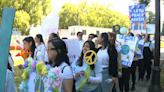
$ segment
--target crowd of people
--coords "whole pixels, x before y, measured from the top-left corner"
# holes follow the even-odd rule
[[[24,44],[20,43],[17,39],[17,43],[27,52],[32,52],[32,54],[28,56],[31,57],[35,60],[39,62],[39,61],[43,61],[45,64],[49,64],[53,67],[57,66],[58,67],[62,70],[63,76],[62,88],[61,92],[77,92],[75,91],[82,92],[116,92],[115,83],[116,85],[116,81],[118,78],[119,88],[119,92],[126,92],[133,91],[135,90],[136,78],[136,68],[138,65],[139,73],[139,77],[138,81],[144,81],[145,75],[145,71],[146,73],[146,81],[150,80],[151,71],[151,67],[152,63],[151,59],[153,59],[153,54],[155,46],[154,45],[150,40],[150,36],[146,33],[145,37],[144,35],[145,40],[143,52],[143,57],[139,58],[136,56],[136,52],[134,50],[134,58],[131,67],[125,66],[122,65],[121,54],[121,46],[116,40],[116,36],[113,32],[103,33],[99,34],[101,35],[89,34],[87,42],[82,39],[83,35],[82,31],[77,33],[77,38],[79,39],[79,43],[81,54],[78,58],[76,58],[74,62],[70,65],[68,55],[67,57],[68,50],[67,52],[65,41],[64,43],[63,39],[68,39],[66,38],[61,39],[57,34],[53,33],[52,32],[49,36],[48,43],[44,43],[43,38],[41,34],[36,35],[35,39],[32,37],[28,37],[24,38],[23,43]],[[15,85],[14,78],[14,72],[13,61],[11,57],[11,54],[9,54],[8,64],[7,68],[8,66],[6,77],[5,92],[17,92]],[[83,56],[88,50],[92,50],[96,52],[97,54],[97,62],[92,65],[90,65],[90,69],[88,71],[86,67],[87,63],[84,60]],[[86,82],[83,87],[77,90],[78,82],[82,77],[83,79],[85,75],[86,76],[87,72],[91,72]],[[143,38],[143,36],[138,34],[136,35],[130,32],[129,31],[128,36],[135,36]],[[21,69],[24,69],[24,66],[20,64],[18,67]],[[131,76],[132,81],[132,85],[129,84],[130,78]],[[93,61],[96,57],[92,57]]]

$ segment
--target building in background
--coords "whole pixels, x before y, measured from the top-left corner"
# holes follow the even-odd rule
[[[68,27],[69,35],[69,39],[73,38],[77,38],[77,34],[76,36],[77,32],[81,31],[79,32],[83,32],[83,39],[86,40],[88,39],[88,35],[92,33],[95,34],[99,35],[100,34],[104,32],[112,32],[112,28],[108,28],[94,27],[85,26],[81,26],[75,25],[77,26],[70,26]]]

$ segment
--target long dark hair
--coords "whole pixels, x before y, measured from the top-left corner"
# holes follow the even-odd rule
[[[81,55],[77,62],[75,63],[79,66],[82,66],[83,64],[83,55],[84,57],[83,51],[81,51]],[[90,41],[86,41],[83,46],[87,43],[88,43],[90,47],[90,51],[91,50],[95,51],[95,46],[94,42]],[[93,70],[94,69],[94,65],[95,64],[91,65],[91,69]],[[92,58],[92,61],[95,57],[94,55]]]
[[[56,59],[54,61],[50,60],[49,62],[50,66],[53,62],[55,62],[55,66],[52,67],[59,66],[60,66],[61,63],[64,62],[68,64],[69,65],[70,65],[68,56],[67,55],[68,52],[66,48],[66,43],[65,45],[64,40],[63,42],[60,38],[56,37],[54,38],[49,40],[48,43],[50,43],[51,42],[56,49],[56,50],[58,54],[56,57]],[[59,52],[60,49],[60,54]]]
[[[43,42],[44,44],[43,38],[41,34],[37,34],[36,36],[39,40],[40,38],[40,43]]]
[[[106,48],[110,43],[109,39],[108,38],[108,34],[106,33],[102,33],[101,36],[103,39],[104,37],[103,44],[105,47]]]
[[[29,43],[32,42],[31,49],[32,54],[31,57],[34,57],[34,54],[36,46],[34,41],[33,37],[29,36],[31,37],[27,37],[22,41],[25,41]]]
[[[52,35],[55,39],[55,37],[59,37],[56,33],[52,33],[49,35]]]

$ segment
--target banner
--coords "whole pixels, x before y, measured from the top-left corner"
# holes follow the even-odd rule
[[[117,34],[116,41],[117,39],[117,41],[121,46],[121,53],[122,65],[126,66],[131,67],[131,65],[133,61],[134,55],[134,51],[136,50],[136,46],[138,39],[138,37],[130,36],[123,35]]]
[[[142,51],[143,53],[144,43],[145,39],[141,38],[138,38],[136,49],[137,56],[136,54],[136,56],[140,58],[144,57],[143,56]]]
[[[81,55],[80,47],[79,44],[79,40],[77,39],[63,39],[63,40],[65,43],[67,47],[68,53],[69,54],[67,54],[69,58],[70,64],[72,64],[72,63],[75,59]]]
[[[43,36],[44,37],[50,37],[48,36],[52,33],[57,33],[58,32],[59,18],[60,17],[57,17],[53,18],[42,20],[41,27],[41,33]]]
[[[147,28],[147,33],[150,34],[154,34],[155,32],[155,24],[146,24]],[[145,34],[146,34],[146,30],[142,30],[142,33]]]
[[[141,4],[137,5],[129,6],[129,12],[130,26],[131,24],[130,29],[131,30],[145,30],[144,27],[144,22],[146,18],[145,15],[145,4]]]

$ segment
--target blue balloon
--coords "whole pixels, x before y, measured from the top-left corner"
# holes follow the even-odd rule
[[[120,30],[120,33],[124,35],[125,34],[127,33],[127,29],[124,27],[123,26]]]

